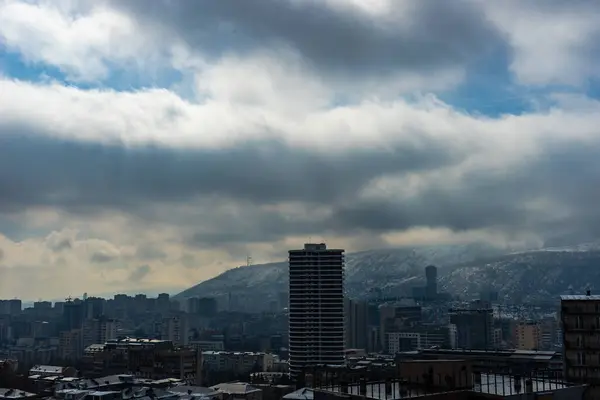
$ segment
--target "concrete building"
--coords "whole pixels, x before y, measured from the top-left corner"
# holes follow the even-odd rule
[[[467,309],[450,309],[450,322],[456,326],[456,347],[467,349],[492,349],[494,341],[493,336],[494,329],[493,324],[493,310],[490,308],[471,308]]]
[[[397,332],[411,328],[420,324],[422,320],[422,309],[420,305],[417,305],[415,301],[411,299],[404,299],[398,302],[388,303],[381,304],[378,309],[379,313],[379,330],[381,349],[383,351],[387,351],[389,346],[387,339],[387,334],[393,332]]]
[[[536,350],[540,349],[542,336],[541,335],[541,326],[538,322],[530,321],[526,321],[524,322],[520,322],[515,325],[515,331],[514,335],[516,348],[522,350]]]
[[[318,244],[305,244],[303,250],[289,250],[289,347],[290,373],[293,380],[305,366],[317,364],[342,365],[345,361],[344,356],[345,341],[344,294],[344,249],[327,249],[325,242]]]
[[[589,290],[586,295],[569,295],[561,296],[561,317],[563,336],[563,347],[564,377],[570,381],[590,384],[590,392],[591,398],[600,398],[600,295],[591,295]]]
[[[223,340],[192,340],[189,342],[189,346],[198,350],[203,351],[225,351],[225,346]]]
[[[231,371],[240,374],[246,374],[252,372],[269,372],[273,370],[275,358],[273,354],[254,352],[237,352],[215,351],[202,351],[203,366],[210,371]]]
[[[94,377],[99,377],[112,374],[121,374],[125,371],[133,371],[137,377],[152,379],[172,378],[200,382],[202,370],[202,354],[194,349],[177,347],[170,341],[151,339],[129,339],[111,340],[104,344],[93,345],[87,348],[82,359],[82,369],[85,376]]]
[[[60,332],[59,337],[59,346],[58,350],[60,358],[64,360],[76,360],[80,358],[83,354],[83,338],[81,329],[72,329],[74,330],[64,331]]]
[[[93,344],[104,343],[110,340],[117,339],[117,333],[120,327],[120,323],[118,320],[106,318],[100,318],[96,319],[88,319],[83,322],[83,347],[86,348]]]
[[[187,346],[189,343],[189,322],[187,316],[183,314],[179,314],[168,318],[163,318],[161,329],[161,336],[162,340],[171,341],[174,345],[183,346]]]
[[[345,330],[346,338],[346,348],[355,349],[366,349],[368,342],[368,302],[346,299],[345,302],[345,322],[346,326]]]
[[[213,386],[210,388],[222,394],[222,400],[262,400],[262,390],[258,388],[243,382],[233,382],[229,383],[224,383]]]
[[[426,280],[426,284],[425,289],[426,297],[430,300],[435,300],[437,297],[437,269],[434,265],[430,265],[425,268]]]

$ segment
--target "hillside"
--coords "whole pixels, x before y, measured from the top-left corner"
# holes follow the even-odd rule
[[[372,250],[348,254],[346,260],[346,287],[349,294],[354,297],[364,297],[374,290],[380,289],[383,295],[395,296],[400,292],[409,293],[411,287],[422,284],[424,277],[424,267],[428,265],[446,266],[462,264],[485,258],[504,254],[507,250],[501,250],[485,244],[470,244],[451,246],[425,246],[421,247],[378,250]],[[182,299],[198,296],[210,296],[220,298],[230,295],[253,301],[259,301],[263,303],[277,299],[278,293],[287,291],[288,279],[286,262],[274,263],[239,267],[227,271],[212,279],[200,283],[178,294],[175,298]]]
[[[512,252],[480,244],[453,246],[433,246],[398,249],[372,250],[348,254],[346,266],[346,288],[350,297],[363,298],[374,296],[394,297],[409,294],[412,287],[424,284],[424,266],[431,264],[438,266],[439,285],[440,289],[459,296],[474,296],[482,289],[491,287],[510,302],[549,300],[568,292],[570,287],[576,292],[584,292],[587,287],[600,289],[600,246],[594,243],[560,248],[551,248],[522,252]],[[179,299],[197,296],[212,296],[223,299],[229,294],[248,303],[268,304],[269,300],[276,300],[279,292],[287,292],[287,264],[283,262],[240,267],[228,271],[210,280],[201,283],[177,295]]]

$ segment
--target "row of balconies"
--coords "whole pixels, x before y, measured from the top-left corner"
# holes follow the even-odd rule
[[[572,331],[573,332],[600,332],[600,326],[595,323],[591,323],[584,321],[579,324],[575,322],[563,322],[563,331],[568,332]]]

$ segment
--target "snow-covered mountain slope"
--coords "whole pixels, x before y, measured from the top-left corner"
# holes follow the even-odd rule
[[[583,293],[587,287],[596,288],[600,293],[600,247],[590,244],[516,252],[480,244],[453,246],[431,246],[411,248],[372,250],[348,254],[346,260],[346,290],[351,297],[362,298],[373,296],[395,297],[409,294],[412,287],[422,285],[424,281],[424,268],[430,264],[438,266],[439,288],[454,295],[467,296],[476,295],[481,289],[493,289],[499,291],[499,295],[513,302],[557,299],[560,294],[568,293],[570,286],[575,292]],[[211,296],[222,298],[229,295],[246,301],[267,304],[271,300],[277,300],[279,293],[288,291],[287,263],[281,262],[235,268],[191,288],[175,296],[180,299],[196,296]]]
[[[569,287],[576,293],[584,293],[588,287],[600,292],[600,251],[594,249],[586,250],[580,246],[556,248],[511,254],[478,262],[470,263],[446,270],[440,277],[439,286],[449,292],[460,295],[468,295],[487,287],[493,288],[509,301],[518,303],[525,301],[544,301],[556,299],[562,294],[569,294]]]
[[[506,251],[484,244],[467,244],[469,245],[427,246],[411,248],[372,250],[348,254],[346,258],[346,287],[350,295],[358,297],[366,296],[371,289],[380,289],[384,295],[396,295],[397,289],[404,289],[407,294],[411,287],[421,284],[424,280],[424,267],[432,264],[442,268],[446,266],[472,262],[478,259],[507,253]],[[203,282],[178,294],[175,298],[182,299],[198,296],[210,296],[221,297],[227,295],[247,297],[260,296],[263,302],[266,298],[275,299],[279,293],[287,291],[288,279],[287,262],[238,267],[230,270],[214,278]]]

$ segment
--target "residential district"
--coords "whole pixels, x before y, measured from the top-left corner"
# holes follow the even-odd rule
[[[0,300],[0,399],[114,400],[139,399],[248,399],[401,399],[415,397],[426,399],[484,399],[523,398],[556,399],[600,399],[600,297],[589,292],[569,295],[548,304],[504,306],[493,291],[482,292],[477,299],[459,301],[437,290],[437,267],[424,265],[425,286],[414,288],[412,297],[363,301],[344,297],[344,251],[317,242],[289,252],[289,293],[281,293],[279,303],[270,305],[270,312],[248,313],[235,308],[232,300],[223,305],[214,298],[189,298],[177,301],[165,293],[155,298],[117,294],[111,299],[84,296],[59,302],[39,301],[24,309],[20,299]]]

